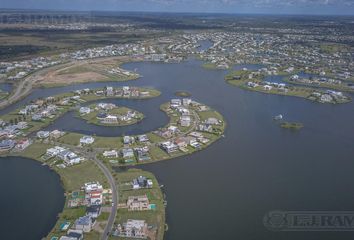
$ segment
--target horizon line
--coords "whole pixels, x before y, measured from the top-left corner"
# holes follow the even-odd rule
[[[156,14],[160,13],[167,14],[186,14],[195,15],[199,14],[204,15],[202,14],[209,15],[252,15],[275,16],[327,16],[336,17],[334,16],[341,17],[354,17],[354,13],[352,14],[344,14],[318,13],[320,14],[312,13],[265,13],[249,12],[245,13],[237,12],[214,12],[186,11],[167,11],[145,10],[141,10],[137,11],[133,10],[82,10],[68,9],[38,8],[0,8],[0,12],[3,11],[37,11],[60,12],[80,12],[84,13],[93,12],[129,13],[145,13]]]

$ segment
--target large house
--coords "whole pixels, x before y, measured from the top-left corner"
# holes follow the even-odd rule
[[[136,220],[128,219],[127,222],[117,226],[117,235],[121,237],[144,238],[147,238],[148,230],[148,226],[145,220]]]
[[[180,125],[183,127],[189,127],[191,123],[191,117],[189,116],[184,115],[180,117]]]
[[[91,144],[96,140],[91,136],[84,136],[80,138],[80,144],[85,145]]]
[[[143,196],[129,196],[126,204],[129,211],[141,211],[150,210],[150,204],[148,199],[146,195],[141,195]]]
[[[31,140],[29,139],[21,139],[23,140],[19,140],[16,145],[16,149],[19,150],[23,150],[29,146],[31,145]]]
[[[109,158],[117,158],[118,156],[118,152],[116,150],[112,150],[110,151],[105,151],[103,152],[103,156]]]
[[[91,111],[92,110],[88,107],[81,107],[79,110],[80,114],[89,114]]]
[[[50,133],[49,131],[38,131],[37,133],[37,137],[41,139],[44,139],[49,137]]]
[[[82,230],[84,232],[90,232],[92,229],[93,225],[93,221],[91,216],[87,215],[82,217],[81,217],[76,220],[75,223],[75,229],[78,230]]]
[[[139,176],[137,179],[133,179],[132,184],[133,189],[150,188],[153,186],[153,183],[151,179],[147,179],[147,178],[143,176]]]
[[[2,140],[0,143],[0,151],[6,151],[10,150],[14,147],[16,142],[13,140],[8,139],[6,140]]]
[[[168,153],[172,153],[178,150],[178,145],[170,141],[166,141],[166,142],[161,143],[161,145],[160,145],[162,149],[166,151]]]

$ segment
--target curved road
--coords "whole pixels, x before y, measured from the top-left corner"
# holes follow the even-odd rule
[[[110,171],[99,159],[98,160],[95,153],[92,159],[102,171],[105,175],[108,180],[112,190],[112,207],[110,215],[102,236],[101,239],[103,240],[107,240],[111,231],[116,218],[118,201],[118,196],[116,184],[115,180]]]

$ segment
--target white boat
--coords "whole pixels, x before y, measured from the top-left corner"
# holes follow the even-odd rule
[[[281,114],[280,114],[276,116],[275,115],[274,120],[278,121],[283,119],[283,115]]]

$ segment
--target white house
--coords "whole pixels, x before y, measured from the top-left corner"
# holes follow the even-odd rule
[[[180,119],[180,125],[183,127],[189,127],[191,123],[191,119],[190,116],[181,116]]]
[[[79,110],[80,114],[89,114],[91,111],[92,110],[88,107],[81,107]]]
[[[48,138],[50,133],[49,131],[40,131],[38,132],[37,133],[37,137],[43,139]]]
[[[92,191],[103,190],[103,189],[102,185],[98,182],[89,182],[84,184],[84,189],[86,193],[88,193]]]
[[[80,144],[85,145],[91,144],[94,143],[95,139],[91,136],[84,136],[80,138]]]
[[[109,158],[117,158],[118,156],[118,152],[116,150],[112,150],[110,151],[105,151],[103,152],[103,156]]]

